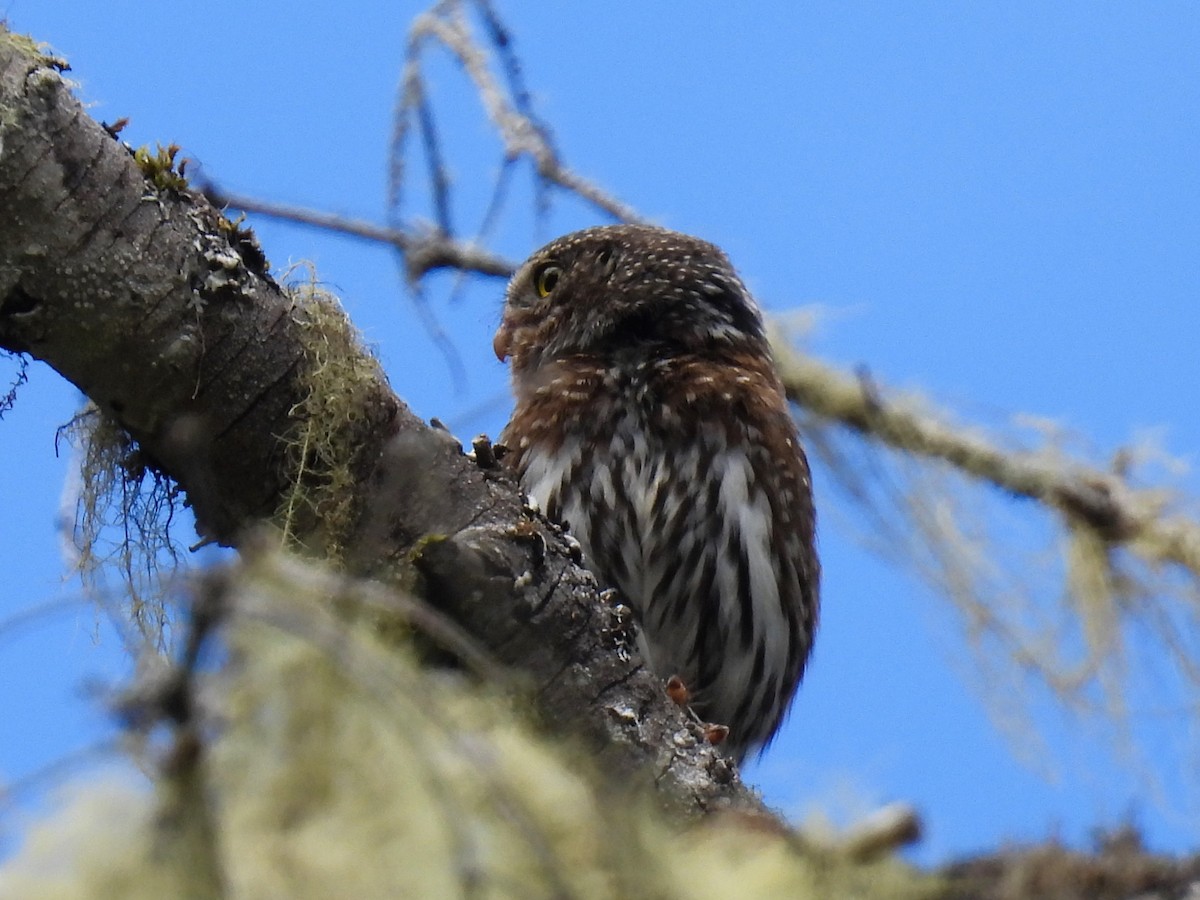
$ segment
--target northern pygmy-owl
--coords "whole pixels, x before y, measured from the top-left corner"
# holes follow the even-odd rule
[[[723,748],[738,760],[770,741],[782,722],[809,656],[818,614],[818,571],[809,469],[773,363],[759,308],[720,249],[699,239],[659,228],[621,225],[588,229],[557,239],[534,254],[512,278],[494,347],[500,360],[510,357],[516,409],[501,439],[522,486],[550,518],[567,523],[601,585],[616,587],[641,619],[640,649],[655,673],[682,678],[696,714],[731,729]]]

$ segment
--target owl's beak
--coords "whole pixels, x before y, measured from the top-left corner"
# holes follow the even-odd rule
[[[493,341],[493,349],[499,361],[505,362],[509,355],[511,338],[511,332],[507,323],[502,323],[495,335]]]

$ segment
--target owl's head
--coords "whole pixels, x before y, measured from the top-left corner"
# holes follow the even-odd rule
[[[761,313],[722,251],[712,244],[684,234],[650,226],[620,225],[587,229],[563,236],[534,253],[518,270],[507,289],[503,318],[493,343],[501,361],[511,356],[514,373],[536,369],[544,362],[578,354],[595,354],[606,358],[644,351],[658,354],[719,352],[723,349],[761,348],[766,344]]]

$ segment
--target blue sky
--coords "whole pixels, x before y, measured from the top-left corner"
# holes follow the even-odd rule
[[[1190,3],[691,4],[681,19],[678,4],[538,4],[501,1],[537,105],[569,163],[657,221],[722,244],[764,305],[777,312],[819,303],[826,315],[807,349],[844,366],[865,365],[881,384],[918,388],[962,418],[1000,427],[1013,412],[1048,416],[1080,435],[1078,446],[1100,460],[1128,440],[1152,432],[1169,452],[1190,461],[1200,443],[1194,404],[1200,275],[1200,8]],[[1134,817],[1154,847],[1179,851],[1199,844],[1195,725],[1164,696],[1142,695],[1135,737],[1162,789],[1155,793],[1094,729],[1038,704],[1045,748],[1001,737],[980,700],[980,681],[947,606],[908,575],[865,553],[854,538],[855,519],[817,471],[826,605],[814,663],[784,734],[748,775],[775,805],[800,814],[818,806],[843,817],[885,801],[910,800],[925,814],[929,835],[914,857],[931,862],[1003,842],[1056,836],[1085,843],[1091,828]],[[134,143],[174,142],[228,189],[382,221],[391,109],[407,23],[420,4],[362,2],[335,14],[327,4],[219,2],[146,14],[144,4],[4,0],[8,23],[65,53],[97,119],[132,118],[124,137]],[[398,284],[395,262],[384,250],[300,228],[252,220],[275,267],[311,259],[380,352],[396,388],[421,415],[442,417],[461,437],[498,432],[507,417],[506,373],[490,353],[503,285],[482,280],[450,303],[441,277],[430,295],[470,374],[458,388]],[[124,669],[118,644],[89,607],[77,605],[0,634],[4,668],[0,707],[11,724],[0,741],[0,779],[18,778],[108,733],[94,686],[113,683]],[[50,371],[38,367],[0,429],[3,564],[8,587],[0,616],[73,594],[59,555],[56,525],[68,458],[54,456],[54,429],[72,415],[78,396]],[[436,65],[433,84],[458,186],[457,225],[470,234],[500,154],[464,81],[450,66]],[[517,198],[496,239],[506,254],[521,258],[544,239],[602,219],[567,201],[537,230]],[[1182,480],[1192,495],[1200,494],[1194,471]]]

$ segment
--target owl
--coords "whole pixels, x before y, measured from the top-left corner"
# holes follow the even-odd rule
[[[810,473],[770,351],[760,310],[720,248],[694,237],[652,226],[620,225],[580,230],[549,243],[522,265],[509,284],[494,348],[501,361],[510,360],[516,409],[500,440],[509,450],[505,462],[546,515],[570,528],[601,585],[616,588],[639,618],[639,649],[651,669],[677,686],[681,678],[692,710],[706,722],[729,727],[722,748],[738,761],[767,744],[779,729],[804,671],[818,619],[819,579]]]

